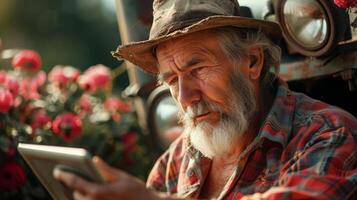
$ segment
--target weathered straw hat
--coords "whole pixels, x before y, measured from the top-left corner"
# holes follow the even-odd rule
[[[125,59],[140,67],[144,70],[151,73],[158,73],[158,70],[156,66],[156,59],[154,55],[153,48],[164,41],[191,33],[203,30],[226,26],[232,26],[242,28],[249,28],[260,29],[275,41],[279,41],[281,37],[281,31],[280,27],[277,23],[249,18],[240,16],[239,9],[239,3],[235,0],[154,0],[153,5],[153,13],[154,17],[152,26],[150,32],[149,40],[134,42],[128,44],[120,45],[115,52],[111,52],[113,56],[119,59]]]

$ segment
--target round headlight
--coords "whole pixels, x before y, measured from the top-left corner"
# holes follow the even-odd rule
[[[178,120],[177,116],[178,112],[178,108],[176,104],[171,96],[170,92],[167,88],[163,87],[159,87],[154,90],[150,95],[148,100],[149,104],[148,123],[149,128],[153,136],[155,136],[158,140],[159,146],[166,148],[167,146],[181,134],[183,130],[181,126],[178,124]]]
[[[338,8],[329,1],[325,0],[277,0],[276,7],[277,18],[280,25],[281,25],[284,37],[290,50],[294,51],[306,56],[322,56],[327,55],[332,51],[339,41],[343,40],[347,29],[349,26],[346,12],[342,9]]]
[[[328,17],[323,8],[317,1],[313,0],[290,0],[285,2],[283,9],[283,15],[286,27],[290,35],[299,45],[303,46],[307,49],[318,49],[322,47],[327,41],[330,28],[329,25]]]

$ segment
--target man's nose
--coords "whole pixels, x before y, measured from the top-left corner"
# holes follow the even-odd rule
[[[178,79],[179,85],[179,89],[178,100],[180,103],[184,111],[186,108],[194,104],[199,102],[201,97],[201,93],[199,83],[193,79],[183,77],[179,77],[179,81]]]

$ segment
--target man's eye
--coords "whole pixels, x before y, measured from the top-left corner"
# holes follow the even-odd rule
[[[201,72],[202,74],[202,72],[204,68],[205,67],[199,67],[194,69],[191,71],[191,74],[194,76],[200,75]]]

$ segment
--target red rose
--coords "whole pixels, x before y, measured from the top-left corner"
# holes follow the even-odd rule
[[[334,0],[334,2],[338,7],[345,8],[345,9],[349,7],[357,7],[357,1],[355,0]]]
[[[58,135],[67,141],[73,140],[75,138],[80,135],[82,127],[82,123],[79,116],[76,115],[72,113],[64,113],[56,117],[52,124],[52,128],[54,133]]]
[[[122,136],[121,138],[123,142],[123,161],[122,161],[124,165],[129,166],[127,165],[131,165],[135,162],[134,161],[130,155],[132,151],[134,151],[137,146],[137,142],[136,144],[138,138],[136,133],[134,132],[128,132],[123,135]]]
[[[0,112],[5,113],[7,113],[9,110],[13,105],[14,101],[13,96],[9,90],[7,89],[0,89]]]
[[[44,127],[49,125],[51,121],[51,118],[46,114],[45,110],[41,109],[39,109],[35,111],[34,112],[32,115],[31,126],[34,131],[38,128]]]
[[[17,163],[13,161],[7,161],[1,165],[0,166],[0,188],[2,188],[6,190],[14,190],[21,186],[25,184],[26,180],[26,176],[24,171],[22,167]]]
[[[85,90],[90,91],[92,92],[97,90],[99,88],[104,88],[110,84],[111,80],[111,72],[109,68],[103,65],[99,64],[91,67],[85,71],[83,75],[80,77],[79,82],[80,86]]]
[[[37,72],[41,67],[41,63],[42,63],[40,55],[36,52],[32,50],[23,50],[16,54],[12,60],[12,64],[15,70],[16,69],[21,69],[32,72]]]
[[[79,70],[69,66],[64,66],[58,65],[53,68],[49,74],[49,78],[48,76],[49,81],[50,81],[59,86],[63,86],[70,82],[75,82],[79,76],[80,74]]]
[[[128,153],[134,150],[136,145],[136,142],[138,138],[136,133],[131,131],[129,132],[128,132],[123,135],[122,136],[122,140],[124,144],[124,152]]]

